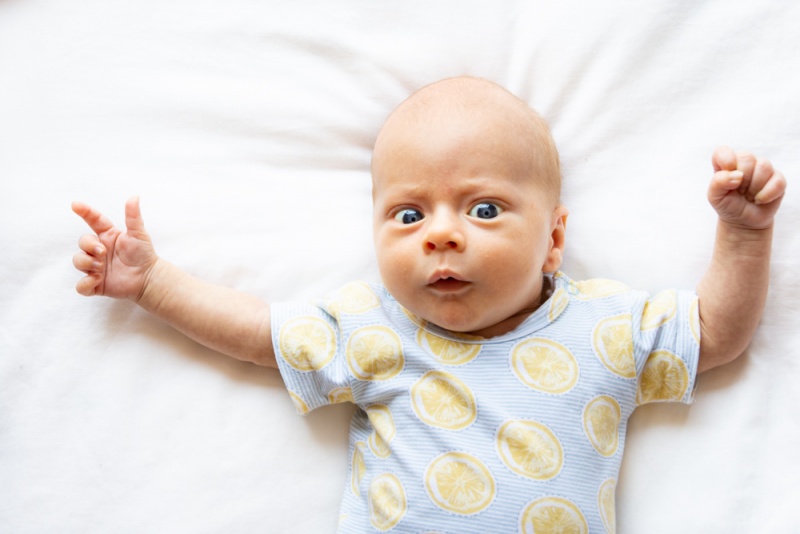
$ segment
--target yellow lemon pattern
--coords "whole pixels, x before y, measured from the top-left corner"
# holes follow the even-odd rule
[[[588,534],[588,527],[585,517],[579,508],[572,501],[559,497],[544,497],[529,503],[522,512],[520,520],[520,532],[527,534]]]
[[[542,481],[551,479],[560,473],[563,463],[563,452],[561,444],[553,432],[546,426],[538,422],[527,420],[512,420],[503,424],[497,432],[496,441],[496,447],[499,456],[505,465],[514,472],[522,476],[536,480]]]
[[[388,406],[381,404],[377,404],[367,407],[366,412],[373,429],[368,441],[369,446],[374,455],[380,458],[388,458],[391,454],[390,442],[393,440],[396,434],[396,428],[393,416]]]
[[[353,403],[355,402],[353,396],[351,387],[338,387],[331,390],[328,394],[328,399],[331,404],[343,403],[348,402]]]
[[[474,394],[465,383],[453,375],[443,371],[433,370],[427,372],[411,386],[411,402],[413,411],[425,424],[443,429],[456,431],[461,430],[471,425],[477,417],[477,406]]]
[[[624,378],[636,378],[636,373],[634,355],[633,339],[630,313],[625,313],[600,320],[593,329],[592,343],[595,354],[609,371]]]
[[[400,522],[407,512],[407,500],[405,490],[399,478],[392,473],[384,473],[374,478],[370,484],[368,495],[368,505],[371,525],[378,530],[384,532],[392,529]]]
[[[495,481],[491,472],[481,460],[474,456],[461,452],[449,452],[435,458],[429,465],[424,474],[425,489],[432,502],[437,506],[447,511],[461,515],[471,515],[483,511],[492,503],[495,497]]]
[[[271,307],[274,341],[281,373],[296,409],[303,414],[320,405],[348,402],[357,405],[351,428],[349,471],[342,504],[346,531],[434,531],[447,525],[447,532],[612,533],[616,532],[615,495],[627,419],[636,406],[648,402],[686,400],[694,383],[700,336],[697,301],[693,294],[672,290],[650,296],[608,280],[573,282],[558,272],[550,299],[512,332],[488,339],[447,332],[407,312],[383,287],[360,283],[347,285],[326,302],[338,322],[310,304],[288,303]]]
[[[679,401],[683,399],[687,392],[689,381],[688,369],[683,361],[671,352],[664,350],[653,351],[649,356],[641,374],[637,394],[637,404],[643,404],[651,402],[670,401]]]
[[[290,390],[288,392],[297,412],[304,415],[309,412],[309,408],[306,402],[298,395]]]
[[[356,330],[349,337],[346,349],[346,358],[351,373],[360,380],[387,380],[393,378],[403,370],[405,362],[400,337],[390,328],[380,325],[363,327]]]
[[[470,362],[477,356],[481,349],[481,345],[473,343],[464,343],[443,338],[420,328],[417,332],[416,341],[426,352],[430,354],[439,362],[446,365],[462,365]]]
[[[605,528],[606,534],[616,534],[615,500],[616,480],[613,478],[609,478],[602,483],[598,492],[597,501],[602,523]]]
[[[563,345],[553,340],[542,338],[530,338],[517,344],[511,351],[511,366],[518,379],[531,388],[545,393],[556,394],[564,394],[573,388],[577,382],[579,373],[577,361],[572,353]]]
[[[619,403],[612,397],[605,395],[601,395],[592,399],[584,409],[583,418],[584,431],[595,450],[603,456],[608,457],[613,456],[617,451],[619,443],[619,427],[621,420],[621,409]]]
[[[699,317],[699,300],[696,296],[692,301],[692,302],[689,308],[689,324],[692,335],[697,345],[699,345],[701,340],[701,327]]]
[[[342,313],[351,314],[361,314],[380,306],[380,301],[367,283],[358,281],[349,283],[336,292],[333,297],[328,301],[327,306],[329,313],[339,320]]]
[[[353,454],[351,461],[351,490],[356,496],[360,496],[360,485],[366,473],[366,463],[364,458],[365,444],[363,441],[359,441],[354,444]]]
[[[583,300],[591,300],[598,299],[629,292],[630,288],[626,285],[620,282],[612,280],[598,278],[582,281],[573,282],[573,285],[577,291],[576,298]]]
[[[550,300],[550,305],[548,309],[548,320],[551,322],[556,320],[566,308],[569,302],[569,296],[567,290],[563,288],[558,288],[553,294]]]
[[[322,369],[332,361],[336,350],[336,337],[333,329],[325,320],[311,316],[302,316],[287,321],[281,328],[279,334],[279,346],[280,352],[286,362],[294,369],[305,372]]]
[[[642,314],[640,328],[641,331],[651,330],[662,326],[674,318],[677,310],[677,293],[673,290],[667,290],[657,294],[651,299],[646,302]]]

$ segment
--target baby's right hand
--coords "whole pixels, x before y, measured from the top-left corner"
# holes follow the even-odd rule
[[[83,296],[102,295],[117,298],[127,298],[137,302],[144,290],[148,274],[158,259],[150,238],[145,229],[139,206],[138,196],[127,201],[125,208],[126,222],[126,233],[119,229],[103,214],[87,205],[79,202],[73,202],[72,210],[84,220],[97,235],[87,234],[78,241],[81,252],[76,253],[73,259],[75,268],[87,274],[76,283],[76,291]]]

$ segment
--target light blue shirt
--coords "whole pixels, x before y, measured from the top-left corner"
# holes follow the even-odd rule
[[[569,526],[569,532],[615,532],[614,496],[629,417],[637,405],[657,401],[692,402],[699,351],[699,321],[697,299],[693,293],[670,290],[651,296],[606,279],[574,282],[560,272],[550,278],[549,298],[513,332],[487,339],[445,331],[410,314],[380,285],[354,281],[317,304],[283,303],[271,306],[273,338],[281,374],[299,412],[304,413],[326,404],[350,401],[359,406],[351,422],[349,457],[350,470],[341,507],[339,533],[392,532],[428,533],[547,532]]]

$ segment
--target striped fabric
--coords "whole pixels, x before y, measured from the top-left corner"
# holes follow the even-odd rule
[[[283,379],[300,414],[330,403],[353,402],[358,406],[350,427],[350,470],[341,507],[339,533],[386,532],[438,533],[535,532],[615,532],[614,494],[624,445],[628,418],[637,405],[658,401],[692,402],[699,349],[698,301],[693,293],[668,290],[650,297],[611,280],[572,281],[561,272],[550,277],[549,299],[522,324],[509,334],[487,339],[445,331],[407,312],[382,286],[354,281],[317,304],[283,303],[271,306],[274,343]]]

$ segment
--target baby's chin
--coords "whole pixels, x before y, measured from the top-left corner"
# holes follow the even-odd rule
[[[417,315],[426,322],[452,333],[457,337],[469,337],[488,338],[503,334],[513,329],[518,322],[509,328],[506,324],[507,320],[496,321],[490,318],[462,317],[454,317],[440,316],[428,317]]]
[[[477,321],[473,324],[465,325],[453,325],[457,328],[449,328],[439,325],[439,326],[455,333],[467,336],[485,338],[486,339],[506,334],[512,331],[524,321],[530,314],[532,310],[526,309],[508,317],[501,318],[499,321],[491,318],[486,318],[483,322]]]
[[[411,319],[419,325],[430,324],[459,336],[488,338],[502,335],[511,331],[524,321],[535,308],[533,307],[520,310],[503,307],[494,307],[485,302],[481,306],[474,302],[465,302],[460,299],[427,301],[423,299],[406,303],[403,298],[406,295],[394,296]],[[477,307],[483,308],[476,312]]]
[[[401,301],[401,305],[408,316],[416,323],[422,326],[428,324],[432,325],[455,334],[461,334],[468,335],[474,328],[474,323],[461,318],[445,316],[441,314],[432,313],[428,313],[424,310],[419,309],[413,306],[405,306]]]

